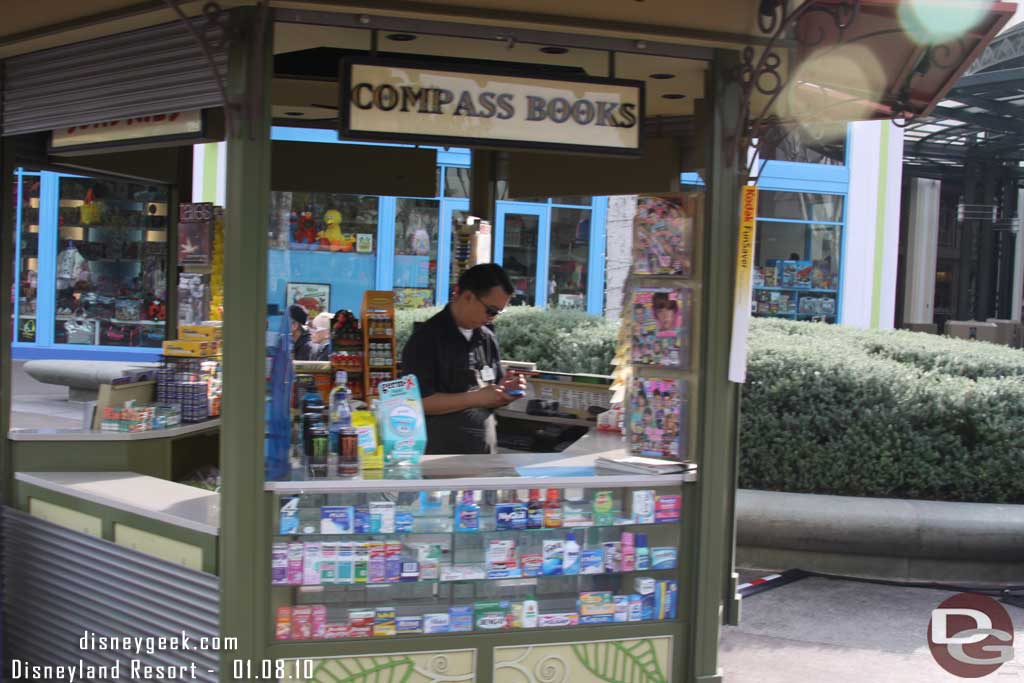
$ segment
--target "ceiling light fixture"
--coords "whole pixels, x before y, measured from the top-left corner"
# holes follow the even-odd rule
[[[667,93],[660,96],[664,99],[673,100],[677,100],[684,99],[687,95],[680,93]]]
[[[302,116],[304,112],[298,111],[286,111],[285,114],[287,116]]]
[[[675,78],[675,74],[665,73],[653,73],[649,75],[649,78],[659,80],[663,80]]]
[[[394,33],[386,35],[386,39],[398,42],[409,42],[417,39],[416,35],[405,33]]]
[[[551,46],[540,47],[540,52],[547,54],[555,55],[559,55],[568,53],[569,51],[566,47]]]

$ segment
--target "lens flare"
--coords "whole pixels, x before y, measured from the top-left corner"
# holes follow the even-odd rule
[[[863,45],[845,45],[838,48],[824,48],[808,56],[796,69],[778,103],[778,113],[784,119],[819,129],[826,123],[874,118],[877,111],[877,104],[883,97],[887,82],[885,70],[873,52]]]
[[[898,14],[902,27],[912,40],[921,45],[943,43],[959,37],[979,24],[991,8],[992,2],[975,2],[937,3],[932,0],[902,0],[899,5]]]

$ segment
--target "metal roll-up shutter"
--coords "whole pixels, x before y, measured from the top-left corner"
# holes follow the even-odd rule
[[[151,115],[221,106],[221,99],[211,67],[202,49],[185,24],[175,22],[10,58],[5,63],[2,123],[3,136],[55,129],[71,125],[94,123],[127,117]],[[219,73],[225,73],[226,53],[211,47]]]

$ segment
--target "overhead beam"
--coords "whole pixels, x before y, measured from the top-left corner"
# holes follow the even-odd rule
[[[966,111],[967,108],[952,108],[939,106],[934,109],[933,116],[951,119],[974,125],[984,129],[1024,135],[1024,125],[1017,120],[1005,118],[997,115]]]
[[[1024,83],[1024,67],[1019,67],[989,72],[979,73],[963,77],[953,87],[947,97],[955,99],[959,92],[970,92],[979,87],[991,87],[1016,83]]]

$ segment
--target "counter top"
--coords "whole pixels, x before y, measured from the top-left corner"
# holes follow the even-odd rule
[[[503,453],[495,455],[424,455],[419,466],[395,467],[376,472],[373,478],[364,475],[350,479],[266,482],[265,490],[285,494],[332,492],[378,491],[385,488],[396,491],[449,490],[453,489],[552,488],[576,487],[595,488],[676,486],[696,479],[696,472],[666,475],[645,475],[617,473],[595,470],[595,461],[598,456],[619,457],[627,455],[622,437],[592,429],[562,453]]]
[[[219,493],[130,472],[115,471],[111,472],[17,472],[14,477],[17,481],[119,510],[211,535],[217,535],[219,531]]]
[[[171,438],[214,429],[219,429],[222,421],[218,418],[197,423],[183,424],[179,426],[166,429],[137,432],[121,432],[86,430],[60,430],[56,429],[22,430],[10,430],[7,435],[9,440],[16,441],[138,441]]]

